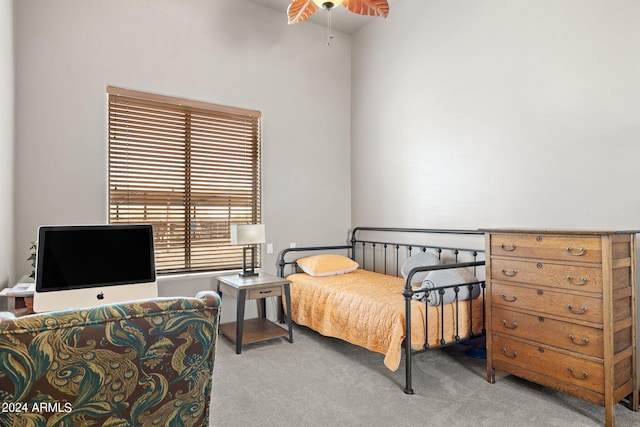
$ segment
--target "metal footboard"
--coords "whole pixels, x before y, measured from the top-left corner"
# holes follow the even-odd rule
[[[406,337],[404,341],[405,362],[405,384],[404,393],[413,394],[412,381],[412,356],[432,348],[437,348],[462,343],[485,335],[486,329],[484,303],[485,299],[486,281],[480,281],[435,287],[425,290],[414,289],[411,284],[415,273],[449,269],[485,266],[485,261],[475,261],[471,262],[419,267],[412,269],[407,276],[402,294],[405,299],[405,329]],[[439,305],[440,309],[440,335],[439,345],[431,347],[428,340],[429,330],[428,307],[425,307],[425,344],[423,350],[413,350],[411,343],[411,321],[412,311],[411,302],[415,293],[424,292],[426,297],[431,293],[437,293],[441,296]],[[460,337],[459,332],[460,328],[459,309],[460,300],[459,295],[461,288],[468,287],[470,295],[474,286],[480,287],[482,300],[469,299],[470,306],[468,324],[470,333],[468,337]],[[445,333],[444,329],[444,294],[447,289],[452,289],[455,295],[454,300],[455,308],[455,337],[454,341],[447,342],[444,337]],[[482,329],[480,333],[474,333],[473,304],[483,304],[482,317]]]

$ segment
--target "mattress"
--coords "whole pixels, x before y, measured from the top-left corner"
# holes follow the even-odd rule
[[[360,269],[350,273],[324,277],[313,277],[303,273],[293,274],[287,277],[291,282],[291,318],[297,324],[306,326],[326,336],[335,337],[384,355],[384,365],[393,372],[399,367],[402,351],[402,344],[406,336],[405,325],[405,300],[402,294],[405,279]],[[425,333],[425,312],[427,312],[429,325],[428,342],[430,346],[439,346],[443,326],[445,343],[454,342],[456,333],[455,323],[456,302],[442,306],[427,306],[422,302],[411,300],[411,342],[413,350],[419,350],[424,348],[427,337]],[[462,340],[470,335],[469,313],[473,311],[473,332],[480,334],[483,328],[483,304],[481,298],[475,300],[458,302],[459,320],[458,334]],[[440,317],[443,310],[445,317]]]

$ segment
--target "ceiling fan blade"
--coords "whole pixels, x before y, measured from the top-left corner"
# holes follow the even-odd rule
[[[318,8],[316,4],[311,0],[293,0],[291,4],[289,5],[287,10],[288,18],[288,24],[293,24],[304,21],[312,15]]]
[[[386,18],[389,12],[389,6],[387,0],[344,0],[343,5],[350,11],[354,13],[362,15],[379,16]]]

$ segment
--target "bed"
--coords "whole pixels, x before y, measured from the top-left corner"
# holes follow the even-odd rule
[[[305,326],[323,335],[338,338],[384,355],[384,365],[393,372],[399,368],[403,352],[405,356],[405,393],[412,394],[412,356],[430,349],[471,341],[485,335],[484,298],[485,288],[483,250],[472,247],[483,247],[482,233],[478,231],[357,227],[351,232],[351,245],[303,247],[284,249],[279,258],[279,275],[291,280],[291,319],[297,324]]]

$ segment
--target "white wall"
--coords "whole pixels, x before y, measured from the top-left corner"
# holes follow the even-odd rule
[[[263,163],[263,220],[276,253],[265,256],[264,270],[276,273],[276,254],[294,241],[297,245],[345,241],[350,222],[350,37],[342,34],[327,49],[324,28],[315,24],[287,26],[286,15],[244,0],[27,0],[15,2],[16,52],[17,72],[16,253],[23,255],[39,224],[104,223],[107,219],[107,169],[106,86],[110,85],[262,111]],[[191,293],[211,286],[211,277],[196,276],[165,281],[162,294]],[[28,272],[29,264],[20,257],[15,264],[18,273]]]
[[[13,244],[14,208],[13,200],[14,188],[13,169],[14,151],[14,94],[13,85],[14,81],[13,54],[13,13],[12,0],[0,0],[0,288],[12,286],[15,279]],[[0,310],[4,309],[3,300],[0,304]]]
[[[640,176],[640,57],[637,53],[640,36],[640,2],[633,0],[553,0],[531,1],[495,0],[403,0],[392,9],[388,19],[374,21],[352,37],[352,224],[359,225],[465,228],[518,226],[563,228],[640,229],[640,199],[636,189]]]

